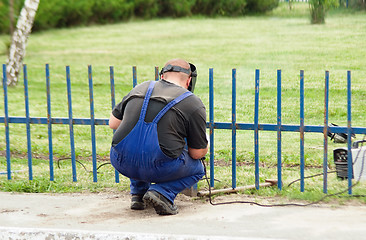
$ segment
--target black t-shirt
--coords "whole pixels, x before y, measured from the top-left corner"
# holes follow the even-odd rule
[[[201,100],[193,94],[174,106],[162,117],[158,123],[158,137],[161,150],[168,156],[174,158],[178,157],[181,153],[186,143],[185,138],[187,139],[187,145],[192,148],[197,149],[202,149],[207,147],[206,130],[206,112],[205,107]],[[133,128],[137,122],[140,115],[143,100],[150,82],[145,82],[138,85],[127,94],[120,103],[116,105],[112,112],[116,118],[122,120],[113,137],[112,146],[118,144]],[[150,99],[145,119],[146,122],[151,122],[160,110],[168,103],[188,90],[182,87],[164,80],[161,80],[156,83]]]

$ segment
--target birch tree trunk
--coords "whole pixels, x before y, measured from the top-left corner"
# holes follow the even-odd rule
[[[12,38],[12,42],[10,47],[8,60],[7,63],[7,85],[16,85],[18,81],[18,76],[22,66],[23,58],[25,57],[27,40],[29,35],[30,35],[36,13],[40,0],[25,0],[24,5],[22,9],[14,32]]]

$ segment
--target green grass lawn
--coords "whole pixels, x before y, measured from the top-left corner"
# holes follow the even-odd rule
[[[34,33],[29,38],[25,62],[28,66],[30,113],[31,117],[47,117],[44,64],[50,64],[51,78],[52,117],[68,117],[67,104],[65,66],[71,66],[71,75],[74,118],[90,117],[87,66],[92,65],[93,69],[94,91],[96,118],[108,118],[111,110],[109,78],[109,66],[114,66],[117,102],[132,88],[132,66],[137,66],[138,83],[154,79],[154,66],[161,66],[171,58],[183,58],[195,64],[198,70],[198,81],[195,92],[208,108],[208,68],[214,68],[215,108],[215,122],[231,122],[231,70],[237,68],[237,123],[254,123],[254,73],[256,68],[261,70],[259,123],[276,123],[276,69],[282,69],[282,124],[299,124],[299,71],[305,70],[305,125],[323,125],[324,97],[324,78],[326,69],[330,71],[329,121],[343,126],[347,125],[346,75],[348,70],[352,71],[352,126],[365,127],[364,107],[366,103],[365,79],[366,71],[364,64],[366,60],[366,28],[365,13],[340,10],[330,12],[324,25],[310,25],[308,4],[299,3],[290,11],[287,4],[281,4],[279,8],[264,16],[255,16],[236,18],[202,18],[162,19],[146,21],[136,20],[124,23],[52,30]],[[55,183],[49,183],[47,158],[48,152],[47,126],[32,125],[32,152],[40,170],[35,170],[34,177],[48,186],[43,188],[55,191],[76,191],[115,188],[113,170],[110,165],[103,168],[109,175],[95,185],[91,176],[79,165],[80,183],[72,183],[70,164],[63,163],[69,171],[55,170]],[[14,174],[14,181],[7,182],[4,175],[0,175],[0,189],[7,190],[16,182],[27,181],[27,160],[20,157],[27,152],[25,125],[10,124],[11,151],[15,157],[12,169],[23,171]],[[238,166],[238,182],[242,185],[253,184],[254,168],[253,131],[237,131],[237,160],[244,166]],[[283,132],[282,154],[284,166],[283,182],[289,182],[299,177],[299,133],[287,133]],[[260,145],[261,179],[276,178],[276,132],[260,132]],[[305,133],[306,176],[322,172],[323,152],[323,134]],[[91,153],[90,126],[74,126],[76,154],[91,170],[90,157]],[[215,130],[215,160],[231,165],[231,130]],[[53,125],[54,149],[56,159],[70,156],[69,131],[67,126]],[[25,116],[22,78],[17,86],[9,89],[9,116]],[[97,126],[97,151],[101,164],[108,155],[112,132],[107,126]],[[228,167],[216,167],[217,175],[221,180],[216,187],[230,187],[231,175]],[[318,177],[319,181],[306,183],[306,191],[322,193],[322,177]],[[339,190],[346,186],[345,182],[338,181],[335,176],[329,174],[329,189]],[[6,63],[5,47],[8,37],[0,34],[0,63]],[[328,157],[329,167],[334,168],[332,150],[346,145],[330,143]],[[0,125],[0,150],[5,150],[4,125]],[[293,197],[293,190],[278,192],[273,189],[272,194]],[[0,171],[6,171],[5,157],[0,157]],[[0,116],[4,113],[3,94],[0,94]],[[299,199],[306,194],[295,194]],[[35,156],[46,156],[38,160]],[[358,141],[364,136],[357,136]]]

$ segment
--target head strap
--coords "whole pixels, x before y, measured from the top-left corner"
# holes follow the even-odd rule
[[[167,72],[182,72],[187,74],[191,79],[190,84],[188,88],[189,91],[193,92],[194,90],[197,78],[197,71],[195,65],[194,65],[191,63],[189,63],[190,67],[189,69],[184,68],[179,66],[173,65],[170,64],[161,69],[160,74],[160,76]]]
[[[191,70],[190,68],[188,69],[178,66],[172,65],[168,64],[170,65],[168,65],[163,68],[162,69],[160,73],[160,75],[164,74],[166,72],[182,72],[188,74],[186,75],[191,75]]]

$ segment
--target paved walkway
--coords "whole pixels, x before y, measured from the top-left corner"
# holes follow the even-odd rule
[[[323,205],[308,207],[277,207],[267,208],[246,204],[237,204],[213,206],[203,200],[194,200],[183,195],[179,195],[176,202],[180,210],[179,215],[169,216],[158,216],[153,209],[147,209],[143,211],[133,211],[129,209],[129,196],[123,193],[119,194],[24,194],[0,193],[0,239],[173,239],[231,239],[258,240],[293,239],[300,240],[305,239],[318,240],[357,240],[366,239],[366,205],[333,207]],[[223,201],[226,197],[217,197],[214,201]]]

